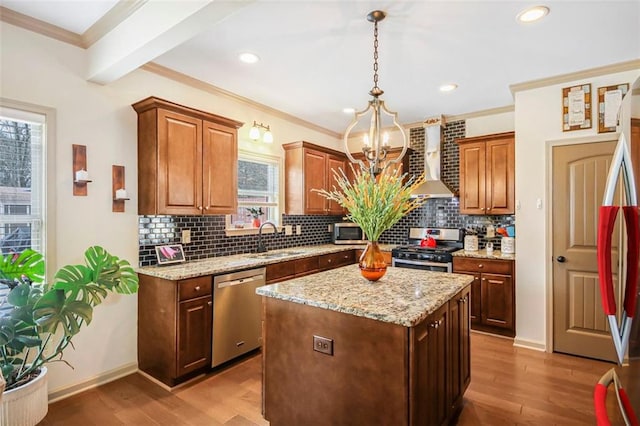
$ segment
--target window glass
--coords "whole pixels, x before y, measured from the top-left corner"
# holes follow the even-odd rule
[[[10,115],[11,110],[3,109],[3,114],[0,118],[0,249],[3,254],[18,253],[29,247],[44,254],[43,227],[43,176],[42,144],[44,125],[44,116],[41,122],[20,119],[20,112],[16,111],[15,117]]]
[[[279,225],[280,220],[279,197],[279,184],[280,170],[278,158],[256,157],[240,154],[238,161],[238,208],[235,214],[227,216],[227,229],[239,229],[256,228],[266,221]]]

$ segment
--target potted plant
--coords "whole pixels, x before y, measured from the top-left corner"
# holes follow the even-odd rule
[[[68,364],[62,357],[63,353],[82,326],[91,322],[93,309],[105,299],[109,292],[132,294],[138,290],[138,278],[134,270],[128,262],[110,254],[103,247],[93,246],[84,253],[85,265],[66,265],[56,272],[52,283],[46,283],[44,277],[45,269],[43,255],[29,248],[18,254],[0,255],[0,283],[8,288],[8,293],[0,303],[0,367],[6,386],[2,399],[0,425],[26,425],[37,424],[47,413],[46,363],[61,362]]]
[[[260,217],[261,216],[263,215],[263,211],[261,207],[249,207],[247,209],[252,217],[253,218],[252,222],[252,226],[258,228],[259,228],[261,224]]]
[[[411,198],[412,191],[425,181],[424,173],[418,177],[412,177],[403,182],[407,174],[400,176],[397,169],[386,168],[376,176],[365,170],[356,170],[351,166],[355,177],[351,182],[342,169],[338,171],[332,170],[339,189],[334,186],[333,191],[319,190],[314,190],[326,198],[336,202],[348,211],[347,218],[361,227],[369,241],[359,261],[359,265],[362,275],[370,281],[378,281],[386,272],[387,265],[378,245],[378,241],[382,233],[390,228],[403,217],[426,202],[426,198]]]

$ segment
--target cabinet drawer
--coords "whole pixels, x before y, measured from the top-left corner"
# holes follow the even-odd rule
[[[318,271],[318,256],[314,256],[295,260],[294,267],[295,276],[300,276],[310,274]]]
[[[352,250],[340,252],[323,255],[319,257],[319,266],[322,270],[326,269],[330,269],[345,265],[354,263],[355,259],[354,251]]]
[[[291,260],[267,265],[266,268],[266,282],[268,283],[275,282],[294,277],[295,275],[295,260]]]
[[[512,275],[513,261],[509,260],[482,259],[478,258],[473,258],[453,257],[453,272],[459,272],[466,271],[471,272],[492,273],[508,275]]]
[[[195,298],[210,295],[211,293],[212,285],[211,276],[205,276],[203,277],[194,278],[192,279],[182,280],[178,282],[179,294],[179,300],[181,301]]]

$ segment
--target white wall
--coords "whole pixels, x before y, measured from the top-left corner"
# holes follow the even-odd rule
[[[640,70],[634,70],[518,92],[515,97],[516,167],[516,198],[520,205],[516,212],[517,231],[516,236],[516,315],[517,333],[516,342],[542,347],[546,345],[547,311],[547,289],[550,284],[551,258],[553,254],[550,248],[551,237],[548,226],[550,190],[548,176],[550,169],[550,159],[547,155],[547,148],[551,141],[567,141],[597,135],[597,121],[591,129],[568,132],[562,132],[562,88],[590,82],[593,93],[600,87],[626,82],[633,83],[640,74]],[[542,201],[542,209],[536,207],[537,199]],[[597,104],[597,96],[593,102],[593,109]]]
[[[137,116],[130,104],[152,95],[245,122],[239,132],[240,148],[282,156],[281,143],[299,140],[307,140],[335,148],[340,147],[340,142],[329,136],[288,122],[243,104],[189,87],[151,73],[139,70],[106,87],[86,82],[86,52],[79,48],[0,22],[1,56],[0,97],[54,108],[57,114],[56,157],[57,170],[54,184],[57,190],[56,251],[56,265],[48,265],[55,270],[65,264],[82,262],[83,251],[89,246],[97,244],[136,265],[138,255],[137,200]],[[69,347],[64,358],[74,366],[74,371],[62,363],[51,364],[49,384],[50,394],[116,370],[135,366],[137,359],[137,296],[110,296],[106,302],[95,310],[93,322],[74,339],[75,349]],[[94,181],[88,185],[88,197],[73,197],[72,192],[72,144],[87,145],[88,169]],[[126,186],[132,200],[126,202],[126,213],[111,213],[111,168],[113,164],[125,166]],[[248,140],[248,130],[254,119],[270,125],[276,141],[273,145],[257,144]]]

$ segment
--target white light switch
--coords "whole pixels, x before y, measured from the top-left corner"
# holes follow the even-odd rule
[[[301,235],[301,225],[296,225],[296,233],[297,235]]]
[[[542,209],[542,201],[539,197],[536,201],[536,208],[538,209]]]
[[[293,234],[293,232],[292,225],[285,225],[285,235],[288,236]]]
[[[191,242],[191,236],[190,229],[183,229],[181,235],[181,243],[183,244],[187,244]]]

